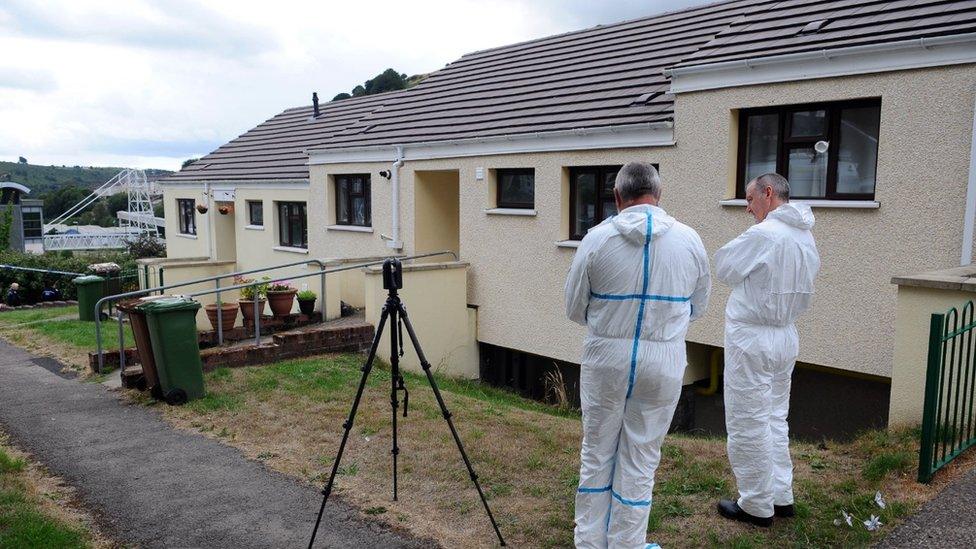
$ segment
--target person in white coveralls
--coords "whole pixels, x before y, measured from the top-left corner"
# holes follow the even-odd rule
[[[620,169],[613,187],[618,213],[590,230],[579,245],[565,284],[565,299],[568,318],[588,327],[581,364],[580,385],[583,428],[580,475],[575,512],[575,545],[582,548],[646,548],[647,523],[652,502],[652,491],[663,439],[669,428],[681,390],[686,362],[685,336],[690,322],[704,313],[711,287],[708,259],[699,235],[658,207],[663,187],[656,169],[649,163],[631,162]]]
[[[721,500],[717,511],[724,517],[761,526],[771,526],[774,517],[792,517],[794,513],[787,417],[789,408],[791,377],[798,352],[798,338],[794,321],[810,307],[820,261],[813,235],[814,217],[809,206],[790,202],[789,182],[777,173],[760,175],[746,187],[747,212],[753,215],[757,223],[720,249],[715,256],[716,277],[733,288],[726,309],[724,392],[728,453],[740,496],[735,500]]]

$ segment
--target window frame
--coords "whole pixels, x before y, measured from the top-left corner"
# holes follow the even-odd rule
[[[589,166],[574,166],[569,168],[569,240],[582,240],[585,234],[576,234],[575,220],[576,204],[576,181],[578,173],[589,171],[595,171],[596,175],[597,189],[597,199],[596,203],[597,211],[595,217],[599,219],[598,224],[603,221],[604,217],[603,212],[603,202],[601,198],[606,180],[606,173],[612,171],[619,171],[624,165],[591,165]],[[612,195],[612,185],[610,191]]]
[[[748,120],[750,116],[777,114],[779,137],[777,141],[776,162],[776,173],[783,175],[788,179],[789,154],[791,149],[812,147],[817,141],[823,140],[829,143],[824,197],[790,196],[799,200],[874,201],[877,193],[877,165],[880,155],[880,121],[881,97],[850,100],[743,109],[739,110],[738,125],[738,141],[735,198],[745,199],[746,154],[748,135]],[[871,193],[840,193],[836,191],[840,143],[840,119],[842,111],[848,108],[878,107],[879,111],[879,150],[875,158],[875,191]],[[812,110],[826,110],[824,133],[816,136],[789,137],[792,126],[792,113]]]
[[[308,225],[307,202],[301,201],[275,201],[278,218],[278,238],[279,246],[284,247],[302,249],[308,249]],[[301,228],[304,242],[300,243],[291,242],[291,222],[294,216],[291,212],[284,211],[297,206],[303,215],[300,215]]]
[[[22,209],[22,223],[23,235],[25,239],[38,239],[43,237],[43,211],[32,207],[31,209]],[[30,226],[29,228],[28,223],[34,224],[35,220],[37,224],[36,227]],[[32,218],[36,215],[36,219],[27,219],[29,215]],[[32,232],[35,234],[28,234]]]
[[[178,228],[179,234],[186,235],[197,235],[197,228],[195,218],[195,199],[189,198],[177,198]],[[188,212],[189,216],[186,215]]]
[[[263,210],[264,200],[246,200],[248,216],[248,225],[257,227],[258,226],[264,227]],[[254,207],[257,206],[260,208],[261,218],[260,222],[255,222],[254,217]]]
[[[535,193],[535,168],[497,168],[495,170],[496,208],[524,209],[535,209],[534,201]],[[516,176],[529,175],[532,177],[532,202],[521,202],[504,200],[503,197],[501,180],[504,175]]]
[[[372,227],[371,220],[371,174],[365,173],[358,174],[337,174],[333,176],[334,183],[335,211],[335,224],[345,226]],[[353,198],[360,196],[364,199],[365,210],[364,215],[364,223],[355,223],[353,213]],[[346,222],[342,220],[340,214],[340,186],[346,187],[345,195],[347,212],[349,212],[349,218]],[[352,187],[353,178],[362,178],[363,184],[363,191],[360,193],[352,193]]]

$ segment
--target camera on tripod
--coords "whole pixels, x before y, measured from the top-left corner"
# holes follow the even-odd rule
[[[394,258],[390,258],[385,260],[382,267],[383,279],[383,288],[386,290],[393,290],[402,289],[403,285],[402,274],[402,266],[400,261]]]

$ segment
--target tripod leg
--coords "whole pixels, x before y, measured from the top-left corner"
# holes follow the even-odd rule
[[[367,359],[362,368],[362,376],[347,421],[343,424],[344,432],[329,478],[322,492],[323,498],[309,543],[308,548],[311,549],[321,522],[326,504],[332,490],[338,469],[355,417],[362,396],[373,364],[385,324],[390,314],[389,305],[383,307],[380,319]]]
[[[499,540],[501,547],[506,545],[479,482],[476,474],[466,453],[457,431],[451,418],[451,414],[448,410],[431,371],[431,366],[424,354],[415,332],[402,303],[397,303],[401,321],[405,325],[409,337],[421,363],[423,369],[430,384],[443,416],[449,427],[470,477],[478,493],[493,528]]]
[[[398,396],[398,388],[397,383],[399,375],[398,354],[398,340],[397,319],[398,311],[396,307],[391,305],[389,319],[391,328],[390,331],[390,339],[391,349],[390,354],[391,372],[391,390],[390,399],[392,415],[392,450],[391,450],[393,465],[393,501],[398,501],[398,456],[399,452],[398,441],[398,427],[397,418],[399,405]]]

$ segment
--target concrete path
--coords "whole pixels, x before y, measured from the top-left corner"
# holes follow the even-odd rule
[[[178,431],[165,424],[153,410],[125,404],[100,385],[71,380],[52,373],[50,359],[36,359],[23,351],[0,340],[0,424],[16,444],[30,452],[52,472],[76,488],[83,504],[98,517],[110,536],[121,542],[146,547],[306,547],[321,498],[319,491],[246,459],[240,451],[202,436]],[[417,547],[434,545],[428,541],[413,539],[377,524],[364,522],[355,511],[334,496],[330,499],[316,547]]]
[[[879,542],[875,547],[888,548],[913,548],[930,547],[947,548],[976,547],[976,470],[972,470],[950,485],[925,505],[915,514]]]

